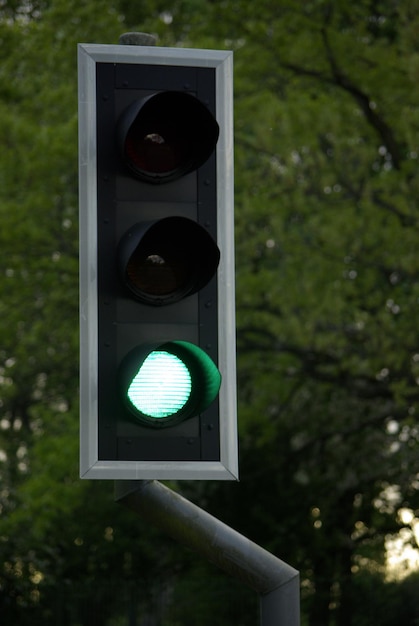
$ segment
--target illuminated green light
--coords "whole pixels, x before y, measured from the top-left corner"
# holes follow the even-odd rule
[[[150,353],[143,363],[129,386],[127,394],[130,401],[135,408],[142,413],[153,418],[164,418],[175,414],[183,408],[190,397],[192,385],[191,375],[185,364],[178,356],[162,350],[157,350]]]

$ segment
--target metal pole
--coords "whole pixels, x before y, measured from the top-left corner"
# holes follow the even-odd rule
[[[164,531],[177,541],[190,548],[232,576],[250,587],[260,595],[260,626],[300,626],[299,585],[299,573],[295,569],[170,489],[157,481],[116,481],[115,486],[115,499]]]

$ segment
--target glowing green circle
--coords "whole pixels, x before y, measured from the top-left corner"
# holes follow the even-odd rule
[[[141,366],[129,386],[127,393],[129,399],[132,404],[140,413],[156,419],[167,417],[175,414],[183,408],[190,397],[192,386],[191,374],[185,364],[178,356],[162,350],[157,350],[150,353]]]

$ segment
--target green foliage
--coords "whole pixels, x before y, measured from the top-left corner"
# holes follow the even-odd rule
[[[385,540],[403,525],[397,511],[404,506],[418,512],[418,438],[417,417],[419,354],[416,325],[419,302],[417,137],[419,128],[417,16],[409,1],[291,1],[189,0],[110,3],[106,1],[3,2],[0,8],[0,135],[1,297],[0,306],[0,609],[4,623],[121,625],[156,621],[172,626],[185,623],[253,624],[254,600],[182,551],[112,502],[111,485],[78,480],[78,332],[77,103],[76,42],[115,43],[121,33],[133,29],[159,34],[160,44],[235,49],[235,75],[237,316],[241,480],[239,484],[194,483],[177,486],[203,506],[301,571],[304,625],[329,626],[413,624],[419,613],[413,595],[414,576],[402,583],[384,582]]]

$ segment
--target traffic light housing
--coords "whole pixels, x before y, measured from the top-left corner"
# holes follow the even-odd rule
[[[238,479],[237,444],[235,346],[232,98],[232,53],[222,51],[79,44],[80,330],[80,472],[81,478],[136,479]]]

